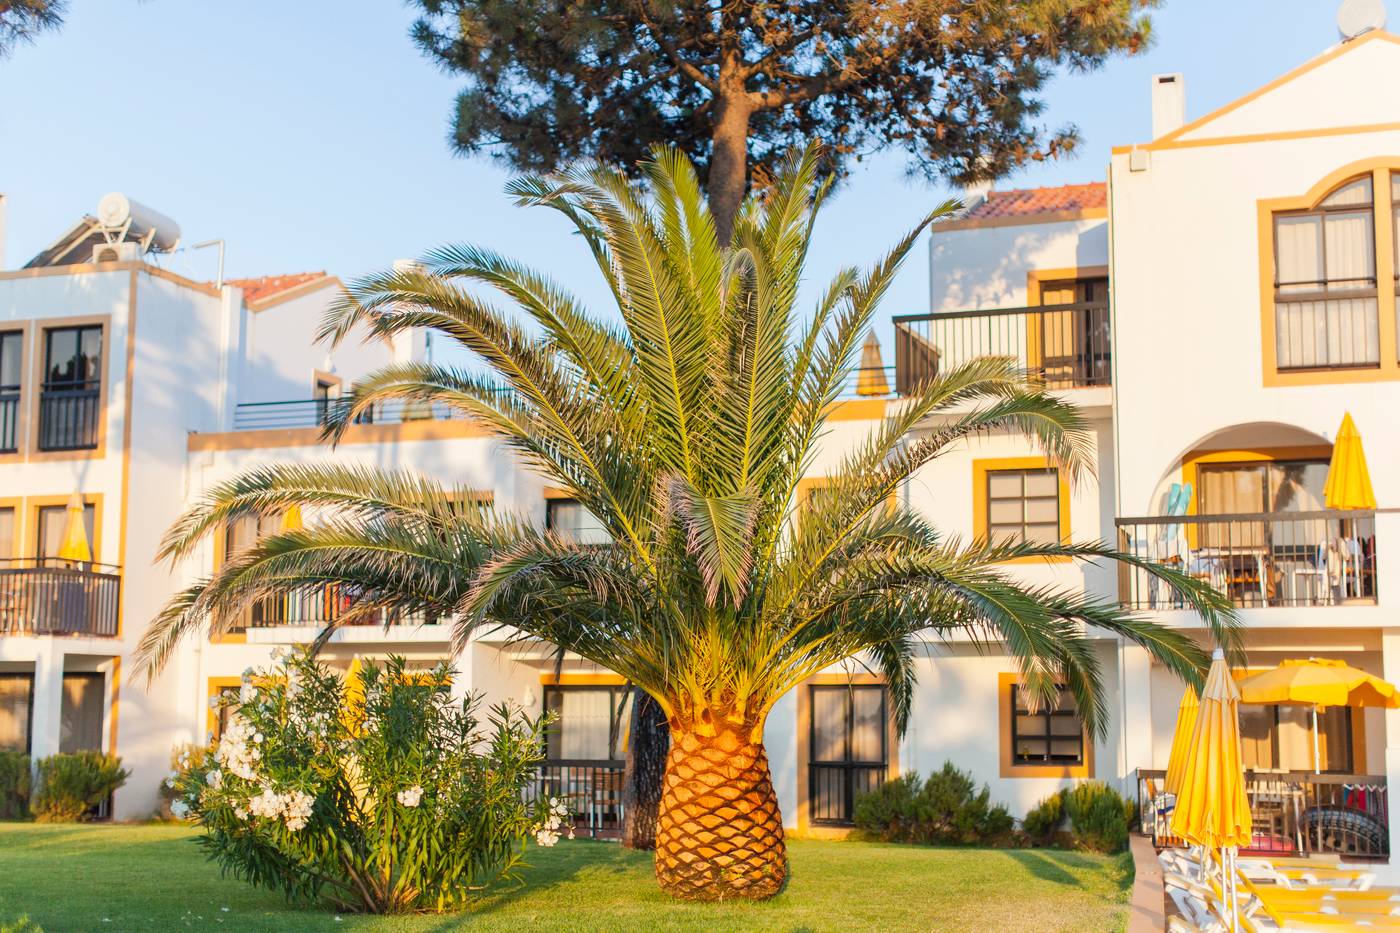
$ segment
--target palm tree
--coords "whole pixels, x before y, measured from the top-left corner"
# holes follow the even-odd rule
[[[981,359],[943,373],[891,407],[889,415],[805,503],[797,493],[881,296],[921,230],[956,205],[939,206],[867,271],[839,270],[804,323],[794,308],[815,217],[827,189],[817,178],[818,149],[791,155],[771,194],[743,205],[729,246],[722,248],[690,162],[673,150],[657,149],[639,189],[616,170],[590,166],[559,177],[525,177],[508,188],[520,203],[558,209],[577,227],[611,288],[621,325],[592,316],[550,279],[483,249],[455,246],[431,252],[422,266],[359,281],[327,322],[324,336],[337,341],[361,324],[377,339],[417,326],[436,329],[485,362],[489,375],[420,363],[395,365],[360,383],[326,429],[331,441],[363,412],[389,400],[431,401],[477,418],[552,483],[565,487],[608,529],[612,544],[586,547],[514,519],[451,506],[451,493],[419,477],[338,466],[269,467],[216,487],[168,532],[162,555],[177,560],[221,522],[298,505],[321,517],[302,529],[272,536],[174,599],[142,641],[142,664],[153,670],[187,631],[224,626],[231,613],[268,594],[333,583],[355,588],[362,610],[413,608],[453,615],[458,649],[483,626],[505,626],[616,671],[656,699],[672,731],[657,835],[656,872],[663,889],[685,899],[764,898],[782,890],[788,874],[783,829],[763,744],[764,719],[776,701],[806,678],[851,659],[883,674],[901,731],[909,718],[920,639],[963,631],[1000,644],[1017,661],[1028,693],[1046,702],[1065,683],[1091,731],[1101,734],[1107,717],[1101,671],[1085,631],[1089,627],[1137,642],[1180,677],[1199,684],[1208,658],[1188,637],[1071,590],[1027,585],[1004,571],[1002,562],[1027,557],[1126,561],[1157,576],[1197,609],[1219,640],[1234,643],[1236,621],[1223,597],[1203,583],[1096,544],[966,542],[944,535],[913,511],[889,505],[905,479],[965,440],[996,429],[1024,433],[1074,478],[1090,471],[1090,435],[1079,412],[1002,359]],[[511,300],[515,316],[493,308],[481,294],[492,289]]]

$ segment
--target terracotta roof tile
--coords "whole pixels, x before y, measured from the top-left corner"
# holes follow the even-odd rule
[[[1084,184],[999,191],[990,191],[984,201],[968,210],[960,220],[987,219],[1099,208],[1105,208],[1107,204],[1106,186],[1102,181]]]
[[[225,283],[243,289],[245,302],[252,304],[265,300],[273,296],[328,276],[325,271],[307,272],[239,279],[228,279]]]

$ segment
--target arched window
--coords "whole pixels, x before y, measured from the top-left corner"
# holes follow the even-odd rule
[[[1277,368],[1281,370],[1363,368],[1380,365],[1377,311],[1377,267],[1373,181],[1369,173],[1342,183],[1313,207],[1273,213]]]

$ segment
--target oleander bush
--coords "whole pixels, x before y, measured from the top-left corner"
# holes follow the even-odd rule
[[[254,885],[281,891],[294,902],[313,902],[340,910],[391,913],[459,908],[492,882],[515,875],[528,840],[552,846],[568,821],[567,809],[557,800],[530,800],[528,790],[542,757],[544,720],[530,720],[504,703],[479,714],[479,697],[453,698],[448,668],[409,672],[400,658],[362,668],[343,679],[304,651],[276,658],[270,670],[246,672],[238,697],[225,700],[231,708],[229,722],[215,748],[185,752],[170,783],[180,796],[170,805],[176,817],[192,819],[205,829],[199,843],[224,870]]]
[[[0,819],[21,819],[29,816],[29,805],[31,786],[31,761],[29,756],[23,753],[14,751],[0,751]]]
[[[122,768],[120,758],[97,751],[81,751],[74,753],[61,753],[41,759],[36,766],[37,775],[30,802],[30,811],[39,822],[76,822],[90,818],[94,810],[127,781],[130,772]]]
[[[857,797],[854,810],[854,822],[857,827],[888,841],[934,844],[965,844],[998,845],[1011,843],[1014,821],[1003,804],[991,804],[989,788],[984,784],[979,791],[971,775],[958,770],[950,761],[923,780],[916,771],[887,782],[874,791]]]
[[[1026,813],[1021,822],[1023,831],[1031,843],[1038,846],[1048,846],[1056,841],[1058,831],[1065,819],[1064,806],[1065,794],[1063,790],[1048,796]]]

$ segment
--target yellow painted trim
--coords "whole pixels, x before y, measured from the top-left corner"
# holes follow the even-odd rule
[[[38,450],[39,432],[33,431],[27,443],[25,461],[33,462],[88,460],[105,458],[109,415],[112,315],[82,315],[69,317],[40,319],[35,321],[33,352],[36,365],[30,369],[31,383],[25,387],[29,397],[25,406],[30,423],[37,426],[39,422],[40,386],[42,379],[45,333],[50,330],[79,326],[100,325],[102,329],[102,351],[99,369],[98,430],[97,446],[90,450],[66,451],[42,451]],[[131,275],[134,282],[135,273],[133,269]]]
[[[159,278],[210,296],[217,296],[221,293],[212,283],[198,282],[156,266],[140,261],[114,261],[116,262],[67,264],[60,266],[13,270],[0,272],[0,281],[59,276],[76,276],[124,271],[145,272],[155,278]]]
[[[469,419],[427,420],[390,424],[360,424],[348,426],[338,445],[365,444],[388,444],[400,442],[445,440],[493,436],[491,432],[483,423]],[[186,443],[189,452],[262,449],[267,448],[316,446],[324,444],[319,427],[305,428],[269,429],[212,433],[191,433]]]
[[[1005,778],[1092,778],[1094,774],[1094,741],[1092,736],[1083,733],[1084,763],[1080,765],[1018,765],[1013,763],[1011,743],[1012,727],[1011,687],[1021,682],[1020,675],[1013,673],[998,673],[997,699],[999,712],[1000,777]]]
[[[1103,219],[1107,218],[1107,207],[1046,211],[1029,214],[1021,214],[998,217],[958,219],[945,221],[932,225],[931,232],[935,234],[973,229],[983,229]]]
[[[545,486],[543,489],[543,498],[547,500],[569,500],[575,498],[574,492],[564,488],[552,486]]]
[[[66,506],[72,497],[72,493],[57,495],[33,496],[25,497],[26,522],[28,531],[32,532],[23,544],[22,555],[28,557],[38,557],[37,538],[39,509],[45,507]],[[90,504],[94,506],[94,516],[93,539],[90,543],[93,563],[101,563],[103,520],[103,493],[83,493],[82,499],[85,506]],[[120,638],[120,625],[116,636]]]
[[[320,383],[328,383],[330,386],[338,391],[343,388],[344,382],[343,378],[332,373],[317,368],[313,368],[312,391],[313,400],[315,391],[319,387]]]
[[[21,396],[16,413],[16,452],[0,454],[0,463],[20,462],[24,460],[29,448],[29,394],[37,390],[37,382],[31,385],[31,373],[34,369],[33,358],[34,350],[33,321],[23,320],[10,322],[0,322],[0,334],[18,332],[21,336],[20,379],[19,383]]]
[[[118,755],[118,722],[120,695],[121,671],[121,656],[113,656],[110,683],[110,697],[108,727],[108,754],[114,756]]]
[[[563,673],[557,676],[551,673],[540,673],[539,678],[540,685],[553,686],[617,686],[627,684],[626,678],[618,674],[606,673]]]
[[[218,718],[216,710],[211,705],[214,697],[224,689],[231,687],[239,687],[242,683],[241,678],[236,676],[207,677],[206,698],[205,704],[207,715],[206,735],[218,740]]]
[[[989,535],[987,488],[987,473],[1004,470],[1056,469],[1059,483],[1059,530],[1061,543],[1069,543],[1071,534],[1070,500],[1070,487],[1064,471],[1044,455],[1024,457],[976,459],[972,461],[972,482],[973,536],[976,541],[987,541]],[[1009,564],[1032,563],[1063,563],[1072,562],[1073,558],[1067,557],[1026,557],[1004,562]]]
[[[1317,182],[1305,193],[1299,196],[1258,200],[1257,208],[1262,369],[1264,387],[1271,387],[1378,382],[1400,380],[1400,363],[1397,358],[1395,275],[1390,173],[1400,170],[1400,154],[1364,159],[1338,168]],[[1380,364],[1378,368],[1292,372],[1278,372],[1276,356],[1276,326],[1274,292],[1274,215],[1279,212],[1310,209],[1343,183],[1367,173],[1373,175],[1373,218]]]
[[[329,286],[343,286],[341,280],[333,275],[328,275],[307,282],[292,288],[276,293],[258,301],[245,303],[250,312],[257,314],[313,293]]]
[[[812,713],[809,686],[882,685],[886,683],[884,676],[867,673],[830,673],[814,675],[800,682],[796,688],[796,757],[797,803],[796,824],[799,832],[812,838],[841,838],[850,833],[850,829],[841,827],[811,827],[810,820],[809,787],[810,738]],[[899,776],[899,738],[893,717],[888,715],[887,704],[887,745],[888,777],[892,779]]]
[[[1182,459],[1180,482],[1192,484],[1193,493],[1185,514],[1197,515],[1200,495],[1199,468],[1200,464],[1246,463],[1316,459],[1330,459],[1333,447],[1325,445],[1265,446],[1236,449],[1198,449],[1190,451]]]
[[[864,420],[879,420],[884,419],[889,401],[888,399],[857,399],[834,402],[826,411],[826,420],[831,421]]]
[[[1260,142],[1272,142],[1400,131],[1400,122],[1383,122],[1328,128],[1269,132],[1177,141],[1166,143],[1151,143],[1117,146],[1111,150],[1114,155],[1130,154],[1133,150],[1146,151],[1173,150],[1218,146],[1245,145]]]
[[[11,555],[16,557],[20,556],[23,538],[24,512],[23,497],[0,497],[0,510],[13,510],[14,519],[13,520],[12,539],[9,551]]]
[[[1400,45],[1400,38],[1388,32],[1376,30],[1351,41],[1342,43],[1329,51],[1308,61],[1245,95],[1150,142],[1136,147],[1142,149],[1168,148],[1172,144],[1208,143],[1208,140],[1181,140],[1182,136],[1192,132],[1234,111],[1276,89],[1347,53],[1374,41],[1384,41]],[[1135,147],[1114,147],[1113,152],[1128,151]],[[1282,138],[1286,133],[1271,133],[1266,138]]]

